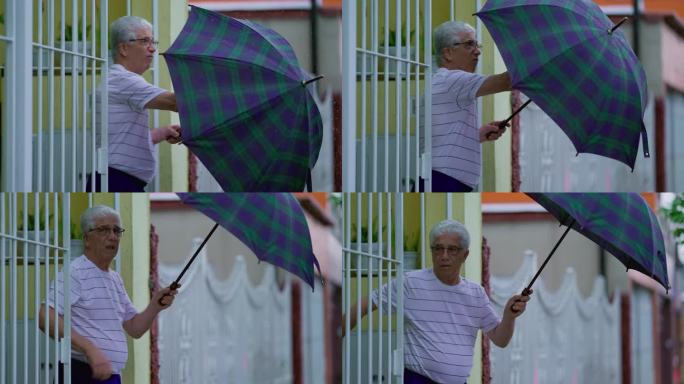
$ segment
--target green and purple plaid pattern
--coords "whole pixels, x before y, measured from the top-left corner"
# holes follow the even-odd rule
[[[298,276],[314,288],[314,266],[321,271],[313,252],[308,225],[302,209],[295,197],[288,193],[177,193],[181,200],[209,217],[234,235],[254,252],[259,259],[284,269]]]
[[[488,0],[484,7],[477,13],[493,37],[510,73],[513,87],[523,92],[553,119],[569,137],[578,153],[592,153],[619,160],[634,169],[641,134],[643,140],[645,157],[649,156],[643,117],[647,102],[647,85],[644,71],[623,33],[618,29],[611,34],[607,31],[614,25],[592,0]]]
[[[312,77],[301,69],[290,44],[281,36],[272,30],[249,21],[236,19],[193,6],[184,28],[164,56],[168,64],[177,99],[183,142],[206,166],[225,191],[303,191],[306,176],[317,160],[322,140],[322,122],[319,110],[307,85],[302,84]]]
[[[667,289],[669,288],[665,257],[664,240],[656,215],[642,197],[636,193],[527,193],[535,200],[560,221],[564,225],[568,225],[574,219],[573,229],[590,239],[620,260],[629,269],[635,269],[653,278]]]

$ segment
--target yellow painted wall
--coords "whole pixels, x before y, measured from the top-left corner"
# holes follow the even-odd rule
[[[134,306],[139,312],[145,309],[150,299],[149,281],[150,259],[150,244],[149,240],[150,214],[149,195],[141,193],[120,194],[120,212],[123,222],[132,224],[127,228],[125,236],[121,240],[120,248],[121,266],[121,275],[127,292]],[[129,352],[128,361],[122,375],[123,382],[133,383],[148,383],[150,376],[150,339],[148,331],[142,337],[136,340],[128,337],[128,346]]]

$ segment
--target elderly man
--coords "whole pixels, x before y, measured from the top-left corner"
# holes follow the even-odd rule
[[[70,268],[70,295],[68,304],[64,304],[63,287],[63,271],[59,272],[56,280],[52,284],[46,301],[49,314],[49,328],[45,321],[46,304],[40,307],[39,326],[53,337],[55,317],[59,318],[59,338],[63,337],[63,316],[65,305],[71,307],[71,318],[72,358],[71,363],[72,383],[120,383],[120,373],[126,364],[128,352],[124,331],[134,338],[139,338],[149,329],[158,313],[172,304],[177,291],[164,288],[154,293],[150,303],[143,312],[137,312],[125,290],[120,274],[108,268],[118,251],[120,239],[124,232],[117,211],[105,206],[96,206],[86,210],[81,217],[84,246],[84,254],[72,261]],[[60,363],[59,374],[63,379],[63,367]],[[57,300],[53,299],[56,292]]]
[[[145,187],[153,178],[156,168],[153,145],[165,140],[172,144],[180,142],[180,129],[178,125],[165,126],[153,129],[149,128],[148,109],[177,111],[175,94],[150,84],[141,76],[150,66],[158,43],[153,37],[151,24],[144,19],[134,16],[124,16],[113,22],[110,28],[110,38],[113,63],[109,68],[108,87],[109,110],[108,115],[108,172],[109,192],[143,192]],[[96,190],[100,190],[99,173]],[[91,182],[89,177],[87,188],[90,192]]]
[[[486,76],[474,73],[481,53],[481,46],[476,39],[475,30],[467,23],[451,21],[439,25],[434,32],[434,45],[439,68],[432,79],[432,191],[441,192],[470,192],[480,183],[481,165],[481,143],[485,141],[496,140],[504,133],[506,127],[499,129],[497,120],[477,129],[477,112],[476,97],[511,90],[510,77],[507,72],[496,75]]]
[[[483,287],[460,276],[459,272],[469,253],[469,235],[465,227],[458,221],[446,220],[434,226],[430,233],[433,267],[406,273],[403,286],[405,326],[404,331],[405,340],[404,357],[405,364],[404,383],[416,384],[447,383],[466,383],[473,363],[473,350],[478,330],[482,329],[494,344],[500,347],[508,346],[514,331],[515,319],[524,312],[531,290],[524,295],[516,295],[510,298],[504,307],[503,318],[499,318],[492,308]],[[380,288],[372,293],[372,308],[376,309],[380,301],[385,309],[393,312],[396,308],[396,279]],[[351,328],[355,326],[358,320],[355,316],[358,304],[353,304],[349,311]],[[360,304],[362,316],[367,315],[369,304],[365,297]],[[388,303],[391,288],[392,302]]]

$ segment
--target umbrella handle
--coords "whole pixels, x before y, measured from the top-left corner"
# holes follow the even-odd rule
[[[165,294],[158,300],[158,304],[163,307],[164,307],[168,305],[163,304],[164,297],[171,296],[170,294]],[[176,290],[181,285],[177,282],[179,281],[175,281],[170,285],[170,289],[172,290]]]
[[[529,100],[525,103],[514,112],[505,120],[499,124],[499,131],[503,130],[506,126],[510,120],[511,120],[523,109],[530,104],[532,100],[528,99]],[[486,136],[489,140],[495,132],[489,132]]]

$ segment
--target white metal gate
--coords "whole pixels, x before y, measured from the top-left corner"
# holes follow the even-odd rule
[[[69,271],[71,259],[79,256],[83,253],[82,242],[78,239],[72,239],[71,220],[71,193],[0,193],[0,308],[0,384],[26,384],[53,383],[59,362],[69,362],[71,357],[71,315],[70,306],[64,305],[64,337],[60,340],[53,340],[38,328],[38,315],[40,307],[47,297],[51,284],[59,270],[63,270],[65,303],[69,302]],[[65,382],[70,382],[70,364],[65,365]],[[119,194],[114,194],[114,209],[119,209]],[[93,206],[93,194],[87,194],[87,206]],[[115,258],[115,270],[120,271],[120,257]]]
[[[410,191],[413,185],[416,191],[419,175],[430,174],[430,160],[431,137],[430,133],[431,119],[431,83],[429,79],[432,61],[431,48],[432,9],[430,0],[400,0],[395,2],[374,0],[355,0],[343,2],[343,68],[344,72],[343,97],[343,185],[344,191]],[[420,137],[425,137],[425,153],[420,147]],[[390,30],[391,23],[395,25],[394,30]],[[357,25],[361,32],[357,36]]]
[[[0,198],[0,256],[2,263],[0,274],[0,377],[0,383],[51,383],[57,367],[63,356],[70,356],[70,344],[70,310],[65,306],[64,320],[65,330],[63,339],[55,342],[38,328],[38,311],[43,300],[47,297],[50,283],[61,267],[68,271],[70,263],[69,251],[70,243],[70,199],[68,194],[27,194],[1,193]],[[69,302],[68,272],[65,276],[65,301]]]
[[[371,300],[372,291],[395,279],[398,287],[403,286],[404,272],[426,266],[426,259],[428,254],[430,222],[452,219],[454,194],[396,193],[364,193],[356,194],[344,193],[343,198],[343,312],[345,316],[343,348],[343,383],[403,383],[404,336],[403,290],[397,289],[395,316],[382,316],[388,310],[382,308],[383,301],[379,301],[377,313],[369,310],[365,321],[358,320],[355,330],[351,329],[351,318],[361,318],[361,309],[357,306],[356,314],[351,312],[351,306],[365,299]],[[428,217],[428,203],[443,203],[444,211],[431,210]],[[389,296],[387,302],[392,302],[393,290],[388,290]],[[411,231],[408,227],[418,227],[417,231]]]
[[[97,156],[97,136],[102,135],[102,148],[106,148],[106,118],[98,120],[96,97],[103,96],[100,106],[100,116],[106,116],[106,84],[101,88],[98,80],[107,74],[107,18],[108,0],[75,0],[58,2],[52,1],[44,2],[9,0],[5,4],[5,35],[0,37],[6,43],[2,75],[4,90],[1,122],[3,135],[0,157],[2,164],[2,191],[82,191],[86,189],[86,177],[96,169],[106,169],[106,154]]]

